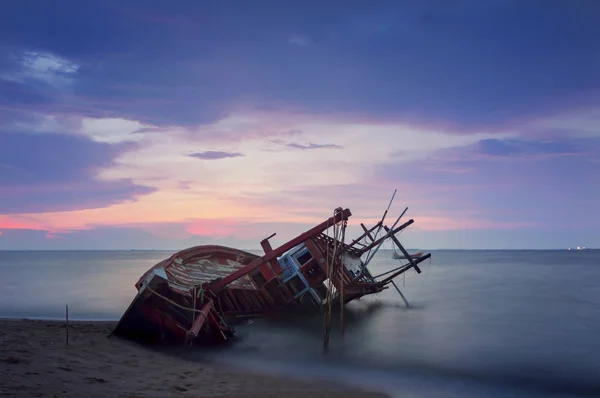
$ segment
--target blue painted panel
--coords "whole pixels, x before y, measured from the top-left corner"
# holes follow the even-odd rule
[[[308,291],[311,290],[311,289],[307,287],[307,288],[304,289],[295,295],[295,298],[298,298],[304,294]]]
[[[292,260],[290,256],[286,254],[279,259],[280,266],[281,266],[283,271],[282,273],[282,277],[285,281],[285,279],[289,279],[292,275],[298,271],[298,269],[296,265]]]

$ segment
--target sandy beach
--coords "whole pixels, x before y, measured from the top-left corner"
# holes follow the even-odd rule
[[[65,322],[29,320],[0,320],[0,397],[234,397],[341,397],[385,397],[385,395],[358,391],[354,388],[345,391],[342,387],[288,380],[281,378],[247,373],[240,369],[227,368],[221,365],[187,360],[183,358],[163,353],[110,335],[115,322],[72,322],[69,327],[69,346],[65,345]]]

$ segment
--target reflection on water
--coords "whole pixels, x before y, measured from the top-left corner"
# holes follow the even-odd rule
[[[397,282],[411,304],[411,308],[406,308],[396,291],[389,289],[372,298],[364,298],[347,306],[344,312],[344,339],[339,334],[339,314],[334,315],[334,327],[329,352],[325,355],[322,348],[323,318],[319,315],[264,319],[238,328],[239,340],[231,346],[201,354],[240,365],[259,366],[266,371],[294,373],[298,376],[316,378],[324,376],[400,393],[401,397],[512,397],[579,396],[600,396],[600,252],[589,251],[434,251],[431,266],[426,262],[420,275],[411,271]],[[134,283],[145,270],[171,254],[167,252],[0,252],[1,287],[0,292],[0,316],[62,318],[67,303],[73,317],[81,319],[118,319],[135,294]],[[388,252],[377,255],[371,266],[374,273],[387,271],[398,264]]]

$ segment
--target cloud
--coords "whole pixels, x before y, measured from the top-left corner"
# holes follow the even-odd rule
[[[196,236],[203,236],[224,238],[240,234],[241,224],[239,221],[231,220],[212,220],[196,220],[190,223],[185,227],[185,231],[190,234]]]
[[[236,208],[256,212],[264,209],[244,209],[244,202],[248,193],[257,193],[263,201],[266,197],[280,196],[284,188],[289,191],[309,188],[317,191],[332,184],[362,184],[373,177],[372,172],[378,164],[388,161],[396,148],[402,148],[408,154],[401,159],[405,162],[426,157],[437,149],[471,143],[488,135],[450,135],[398,125],[365,125],[313,119],[308,115],[284,115],[278,113],[234,114],[213,125],[205,126],[196,135],[175,131],[138,134],[147,138],[139,150],[123,154],[116,165],[102,170],[101,177],[108,180],[131,178],[139,184],[156,186],[166,195],[153,195],[152,202],[163,200],[173,203],[189,202],[192,207],[181,206],[168,212],[174,217],[184,213],[201,217],[205,215],[197,204],[200,199],[213,200],[227,194]],[[198,146],[228,149],[217,153],[202,154],[202,158],[221,158],[222,152],[244,154],[231,161],[198,161],[193,157],[187,156],[189,148]],[[128,218],[138,211],[130,208],[122,213]],[[185,192],[177,181],[190,181]],[[331,143],[344,150],[326,150],[333,147]],[[290,137],[297,134],[303,141]],[[283,139],[264,140],[275,136]],[[324,141],[324,130],[329,143]],[[274,132],[270,136],[264,132]]]
[[[30,230],[4,230],[0,240],[0,250],[56,250],[60,248],[64,250],[124,250],[137,249],[174,251],[197,245],[223,245],[243,249],[260,249],[258,241],[251,239],[221,238],[217,237],[192,235],[169,237],[160,236],[138,227],[128,227],[109,226],[65,233],[54,234],[46,231]],[[170,253],[164,255],[165,259]]]
[[[18,230],[22,229],[35,230],[43,230],[47,229],[47,226],[37,221],[29,219],[27,216],[19,216],[11,215],[9,216],[0,214],[0,229],[9,230]]]
[[[478,140],[470,145],[439,149],[433,156],[437,159],[454,160],[458,161],[462,160],[466,161],[478,159],[513,161],[523,161],[540,160],[553,157],[578,156],[589,156],[598,147],[599,139],[592,137],[580,137],[576,135],[574,139],[566,136],[548,139],[544,138],[535,140],[525,138],[487,139]]]
[[[600,75],[597,61],[600,9],[590,2],[557,2],[550,5],[517,1],[465,2],[467,11],[458,13],[442,1],[424,2],[383,2],[372,8],[355,3],[340,10],[338,4],[324,5],[323,14],[335,16],[324,19],[314,14],[312,2],[301,2],[291,7],[271,4],[253,8],[241,5],[222,15],[201,2],[183,1],[177,9],[167,10],[159,3],[134,0],[126,5],[67,1],[59,7],[43,2],[34,16],[26,6],[13,2],[2,7],[6,17],[0,32],[5,40],[0,52],[0,75],[15,75],[16,67],[46,76],[70,78],[69,93],[55,91],[27,79],[1,83],[0,105],[18,113],[31,111],[129,119],[160,127],[209,125],[246,106],[260,110],[293,109],[316,115],[331,115],[347,119],[413,123],[464,133],[485,130],[504,130],[524,121],[571,110],[599,107]],[[319,46],[312,46],[310,52],[296,50],[309,37],[319,37]],[[28,55],[17,65],[6,60],[14,53]],[[198,23],[197,16],[222,21],[217,25]],[[94,20],[82,25],[80,15],[94,15]],[[301,30],[303,36],[290,36],[290,29]],[[147,16],[161,16],[162,24]],[[47,15],[57,16],[48,24]],[[539,65],[544,65],[544,73],[539,73]]]
[[[438,217],[434,216],[415,216],[415,228],[428,231],[453,231],[476,230],[489,230],[512,229],[524,228],[539,227],[538,223],[517,221],[494,221],[478,218],[470,218],[466,217],[458,218],[443,216]]]
[[[61,231],[94,230],[70,235],[69,245],[97,238],[107,243],[112,234],[151,240],[138,224],[151,223],[190,244],[192,233],[240,234],[274,219],[297,224],[321,221],[321,214],[346,203],[364,219],[377,219],[395,187],[399,189],[398,204],[405,204],[432,229],[477,226],[479,232],[499,230],[508,225],[546,225],[557,221],[569,227],[598,221],[593,210],[600,197],[597,181],[600,147],[597,141],[600,77],[598,64],[599,8],[584,2],[555,2],[550,6],[512,0],[480,2],[460,0],[461,8],[441,2],[382,1],[377,4],[326,4],[317,15],[311,2],[254,7],[241,3],[222,16],[202,2],[184,0],[175,8],[147,1],[89,3],[67,0],[59,5],[42,3],[33,15],[26,3],[11,2],[0,7],[5,18],[0,31],[0,212],[27,212],[2,223],[57,233],[56,245],[67,244]],[[247,227],[208,219],[235,219],[252,214]],[[227,149],[189,154],[189,148]],[[219,20],[220,24],[199,23],[199,17]],[[81,25],[81,15],[95,15]],[[128,230],[110,229],[126,223]],[[205,162],[230,157],[238,160]]]
[[[154,223],[165,229],[165,223],[187,223],[184,228],[172,227],[184,237],[194,233],[238,236],[242,228],[238,222],[228,226],[224,221],[253,215],[252,226],[277,219],[292,223],[321,221],[337,206],[351,207],[358,217],[374,222],[379,218],[394,188],[399,188],[398,206],[408,205],[414,217],[439,220],[438,225],[455,228],[460,225],[496,230],[511,225],[529,226],[544,223],[545,212],[564,198],[550,192],[551,202],[523,216],[524,210],[538,194],[549,191],[537,178],[553,174],[551,161],[569,161],[570,156],[531,158],[541,163],[525,173],[518,170],[524,163],[500,162],[496,159],[530,158],[528,153],[557,152],[559,148],[568,148],[568,152],[581,147],[593,153],[594,141],[562,140],[548,147],[526,139],[507,138],[491,144],[500,147],[505,144],[516,147],[509,156],[477,155],[476,149],[489,140],[487,135],[450,135],[398,125],[356,125],[297,118],[284,123],[282,115],[274,114],[274,118],[241,114],[224,120],[217,126],[207,126],[205,132],[211,138],[215,131],[271,131],[260,127],[260,120],[278,121],[278,132],[299,131],[305,143],[314,143],[323,138],[323,131],[327,131],[330,142],[336,142],[345,151],[330,151],[325,158],[320,151],[305,150],[264,152],[264,136],[252,134],[235,143],[235,148],[246,156],[230,162],[199,162],[188,156],[182,156],[190,146],[189,136],[151,131],[138,136],[146,138],[140,143],[118,141],[122,126],[125,133],[138,126],[117,120],[96,121],[86,126],[96,126],[82,137],[81,122],[69,137],[110,148],[119,148],[117,161],[107,161],[94,176],[99,181],[129,181],[135,185],[155,188],[155,193],[96,210],[67,211],[51,214],[38,214],[33,220],[46,229],[55,232],[119,225]],[[560,183],[573,192],[568,201],[576,197],[581,188],[571,181]],[[228,144],[228,137],[221,141],[209,141],[211,146]],[[405,153],[401,159],[391,155],[400,147]],[[285,147],[290,141],[275,139],[274,145]],[[65,190],[84,188],[72,183],[63,185]],[[575,170],[582,165],[575,163],[561,168]],[[164,209],[159,215],[152,211],[157,205]],[[527,189],[537,184],[535,194],[527,193]],[[95,143],[85,136],[94,131]],[[521,202],[510,200],[511,195],[520,198]],[[208,218],[220,220],[209,224]],[[590,197],[595,197],[590,184]],[[108,184],[98,189],[109,189]]]
[[[290,148],[305,150],[318,149],[342,149],[342,146],[335,144],[319,144],[311,143],[305,144],[293,143],[289,143],[285,145]]]
[[[288,40],[290,43],[301,47],[305,47],[309,45],[309,41],[305,36],[299,35],[292,35]]]
[[[270,142],[283,146],[294,149],[304,150],[321,149],[340,149],[344,148],[340,145],[334,144],[317,144],[310,142],[307,144],[303,144],[292,142],[286,142],[282,140],[276,140],[270,140]]]
[[[191,219],[180,222],[167,222],[161,223],[151,222],[123,224],[118,226],[104,225],[92,225],[84,229],[58,231],[41,227],[31,228],[5,228],[0,215],[0,230],[5,233],[0,243],[0,249],[24,250],[37,249],[54,249],[58,248],[82,250],[91,249],[113,249],[128,250],[132,248],[155,249],[178,249],[203,244],[216,244],[245,249],[261,249],[259,241],[277,231],[277,235],[271,240],[274,245],[280,245],[313,226],[311,223],[293,222],[261,222],[243,217],[234,219]]]
[[[22,214],[80,210],[104,208],[113,205],[137,200],[138,197],[153,193],[157,190],[152,187],[137,185],[130,180],[126,179],[118,181],[90,181],[74,183],[59,183],[52,185],[35,185],[24,188],[13,188],[12,192],[0,194],[0,214]]]
[[[79,127],[78,133],[88,136],[97,141],[111,143],[118,143],[126,141],[140,141],[144,139],[143,135],[137,133],[141,130],[145,129],[150,130],[152,127],[144,125],[137,121],[118,118],[105,118],[101,119],[89,118],[82,118],[78,120]]]
[[[31,213],[104,207],[117,203],[133,200],[138,196],[153,192],[154,188],[134,184],[131,180],[125,179],[102,181],[97,179],[97,173],[104,168],[114,165],[115,159],[122,154],[135,148],[129,144],[116,145],[94,142],[86,138],[70,135],[45,133],[39,134],[0,132],[0,208],[0,214]]]
[[[465,228],[473,222],[481,222],[481,226],[493,229],[501,224],[514,225],[577,228],[587,225],[600,225],[600,219],[593,210],[600,199],[600,186],[595,182],[600,171],[600,138],[573,139],[565,138],[552,142],[536,142],[528,140],[483,140],[478,143],[439,151],[430,158],[407,162],[392,162],[378,166],[374,174],[381,185],[403,184],[407,188],[401,189],[402,196],[419,215],[438,219],[449,217],[457,222],[445,223],[446,227],[460,226],[463,219]],[[440,170],[458,170],[458,172],[441,172]]]
[[[215,160],[229,158],[240,157],[244,156],[244,154],[236,152],[212,151],[206,151],[204,152],[200,152],[194,153],[187,155],[187,156],[203,160]]]
[[[271,239],[274,248],[313,226],[312,222],[306,223],[273,222],[259,223],[241,219],[221,222],[217,220],[190,220],[192,227],[187,222],[171,223],[150,223],[135,225],[109,226],[97,226],[89,229],[54,233],[46,230],[16,229],[5,229],[0,244],[0,250],[62,249],[71,250],[102,249],[125,250],[133,249],[175,250],[202,244],[219,244],[243,249],[260,250],[259,241],[277,231],[277,236]],[[444,217],[438,218],[415,215],[409,210],[411,218],[415,218],[415,224],[402,234],[401,241],[408,247],[433,248],[465,248],[465,242],[469,242],[469,248],[547,248],[568,247],[572,241],[582,242],[598,236],[598,228],[587,227],[582,231],[569,231],[569,236],[558,234],[545,227],[535,227],[522,223],[518,225],[507,222],[494,223],[477,219],[469,220]],[[362,231],[358,224],[362,221],[370,225],[377,221],[359,219],[357,210],[352,208],[354,215],[349,221],[347,239],[357,237]],[[540,242],[532,242],[531,235],[541,236]],[[321,210],[323,219],[329,216],[328,212]],[[188,229],[202,233],[189,233]],[[314,222],[322,221],[320,216]]]
[[[520,157],[525,156],[529,157],[546,156],[571,156],[585,154],[586,148],[576,141],[572,140],[534,141],[487,139],[475,143],[473,152],[477,154],[488,155],[494,157]]]
[[[37,80],[55,86],[62,86],[72,82],[73,76],[79,69],[78,65],[56,55],[51,53],[47,53],[31,51],[23,51],[19,54],[10,56],[18,66],[13,66],[12,72],[8,71],[0,74],[0,79],[10,81],[26,84],[29,79]]]
[[[46,133],[55,134],[59,131],[63,134],[68,134],[82,136],[92,139],[93,141],[116,144],[127,142],[133,142],[148,141],[148,138],[165,131],[164,129],[156,130],[149,126],[144,125],[136,121],[117,118],[94,118],[64,115],[50,115],[35,113],[32,112],[17,119],[12,120],[4,126],[4,130],[15,132],[30,133]],[[137,134],[141,130],[145,130],[145,134]]]

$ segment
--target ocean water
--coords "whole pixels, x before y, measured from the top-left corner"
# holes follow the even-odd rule
[[[407,309],[394,288],[352,303],[344,309],[344,336],[339,329],[340,313],[333,314],[334,327],[328,352],[323,351],[323,319],[321,315],[263,319],[238,327],[239,339],[229,346],[188,355],[213,359],[270,373],[294,375],[300,378],[349,383],[365,388],[380,390],[399,397],[600,397],[600,250],[564,251],[431,251],[433,258],[422,263],[423,274],[410,271],[396,282],[412,306]],[[72,319],[118,319],[136,293],[134,283],[145,270],[172,253],[155,251],[86,252],[0,252],[0,317],[63,318],[66,303]],[[399,264],[387,251],[378,253],[370,267],[373,273],[386,272]]]

